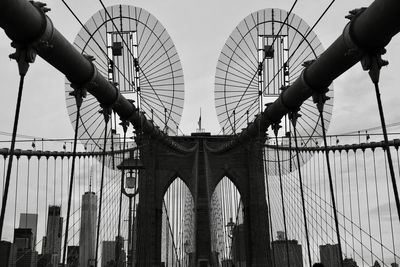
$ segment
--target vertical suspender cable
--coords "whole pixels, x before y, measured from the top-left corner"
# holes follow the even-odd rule
[[[64,245],[62,261],[62,266],[65,266],[66,254],[68,238],[69,223],[70,217],[71,203],[73,187],[73,184],[75,168],[76,151],[77,145],[77,138],[79,125],[80,113],[81,106],[83,99],[82,99],[85,93],[82,89],[74,89],[74,91],[70,94],[75,96],[75,97],[77,108],[75,126],[75,127],[73,150],[71,168],[69,189],[68,196],[68,200],[65,231]]]
[[[121,220],[122,202],[122,198],[124,187],[125,170],[122,167],[121,174],[121,187],[120,192],[119,207],[118,220],[117,239],[116,251],[115,257],[117,266],[119,266],[121,250],[123,244],[119,244],[121,229]],[[126,121],[122,121],[121,124],[123,128],[124,133],[123,138],[122,159],[122,164],[124,164],[125,158],[126,137],[127,127]]]
[[[385,120],[382,103],[380,95],[379,85],[378,82],[372,82],[374,83],[376,95],[378,106],[381,123],[384,139],[384,148],[386,151],[389,168],[391,179],[393,190],[396,206],[399,220],[400,222],[400,203],[396,180],[394,170],[389,144]]]
[[[381,67],[388,65],[387,61],[382,59],[382,54],[386,53],[386,49],[382,48],[367,54],[366,54],[361,63],[364,70],[368,70],[369,75],[372,82],[374,84],[379,113],[384,140],[384,144],[383,149],[386,150],[387,157],[393,190],[393,192],[397,210],[399,221],[400,219],[400,203],[396,180],[394,170],[393,163],[390,150],[385,120],[379,85],[380,71]]]
[[[95,265],[97,267],[98,265],[98,254],[100,229],[102,205],[103,192],[104,180],[105,162],[106,154],[105,156],[106,151],[107,137],[107,127],[110,115],[110,109],[106,107],[102,107],[104,108],[100,111],[103,113],[104,117],[105,126],[104,127],[104,141],[103,145],[102,162],[101,174],[100,189],[99,208],[97,224],[96,242],[95,257],[96,258]]]
[[[325,126],[323,114],[323,108],[325,100],[327,100],[325,93],[320,93],[322,94],[316,94],[315,96],[317,101],[314,101],[317,103],[317,107],[319,112],[321,122],[322,134],[323,132],[324,150],[326,159],[328,174],[330,190],[331,197],[334,216],[335,222],[336,231],[337,239],[339,250],[340,262],[340,266],[343,267],[343,259],[341,242],[340,237],[339,226],[337,214],[337,210],[336,205],[334,192],[332,178],[330,163],[329,155],[329,151],[327,147],[327,142]]]
[[[299,152],[296,128],[297,119],[299,115],[298,112],[294,112],[290,114],[292,123],[293,126],[294,138],[296,154],[297,166],[299,178],[300,188],[301,198],[302,202],[303,216],[306,239],[309,263],[310,267],[311,267],[312,263],[311,258],[310,246],[308,230],[307,222],[307,218],[305,205],[305,201],[303,187],[302,175],[300,163],[300,159]]]
[[[7,169],[6,179],[3,197],[2,201],[2,205],[0,219],[0,241],[2,238],[2,233],[4,222],[6,207],[9,188],[13,158],[15,146],[16,137],[18,125],[20,110],[24,80],[25,74],[20,72],[20,78],[16,108],[15,112],[13,129],[11,143],[9,153],[9,159]]]
[[[290,260],[289,249],[287,233],[286,216],[284,200],[283,191],[282,177],[281,168],[280,164],[281,164],[280,160],[278,146],[279,148],[278,139],[278,131],[280,127],[279,123],[275,123],[272,127],[274,131],[276,144],[277,159],[278,167],[278,171],[280,184],[281,198],[282,210],[285,235],[286,250],[287,256],[287,263],[288,267],[290,267]]]
[[[263,149],[264,171],[265,170],[266,175],[265,180],[267,192],[268,208],[268,219],[270,226],[270,233],[271,243],[275,242],[274,241],[273,234],[273,229],[271,211],[271,204],[270,195],[269,180],[269,176],[268,169],[266,166],[267,163],[265,162],[267,161],[265,153],[265,149]],[[272,261],[274,267],[275,265],[275,254],[274,247],[273,245],[271,249],[272,253]]]

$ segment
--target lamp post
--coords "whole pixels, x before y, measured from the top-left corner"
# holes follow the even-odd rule
[[[184,249],[186,260],[185,259],[186,266],[189,266],[190,262],[190,258],[189,256],[190,252],[188,251],[190,244],[188,240],[187,239],[184,243]]]
[[[143,164],[139,157],[139,151],[136,147],[136,149],[132,150],[129,158],[124,160],[117,168],[121,170],[126,175],[122,175],[122,187],[121,185],[122,194],[129,198],[129,207],[128,222],[129,226],[128,233],[128,244],[127,267],[134,267],[134,257],[133,253],[134,243],[134,222],[132,219],[132,213],[133,211],[132,202],[138,193],[138,187],[139,171],[144,168]]]
[[[232,265],[232,251],[233,235],[233,231],[236,226],[236,225],[233,221],[232,217],[230,217],[230,221],[228,222],[226,226],[228,229],[228,237],[229,237],[231,242],[230,247],[228,259],[230,260],[230,261]],[[228,245],[229,247],[229,244]]]

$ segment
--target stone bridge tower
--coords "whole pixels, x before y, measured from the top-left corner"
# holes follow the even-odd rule
[[[195,217],[195,258],[196,266],[213,266],[211,246],[210,208],[211,196],[220,180],[226,176],[235,184],[242,198],[244,214],[245,241],[247,266],[271,266],[270,238],[269,233],[268,210],[266,202],[264,178],[262,146],[264,139],[252,141],[223,153],[218,153],[216,148],[232,138],[227,136],[212,136],[207,133],[195,133],[191,136],[171,137],[178,143],[192,149],[186,154],[178,153],[151,138],[143,139],[141,146],[141,160],[146,168],[140,172],[139,185],[139,201],[137,219],[137,266],[160,266],[161,258],[161,240],[162,202],[164,194],[169,186],[176,177],[180,177],[190,190],[194,199]]]

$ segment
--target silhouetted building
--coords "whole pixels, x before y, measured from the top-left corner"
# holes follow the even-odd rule
[[[391,267],[399,267],[399,264],[395,263],[391,263]]]
[[[1,267],[5,267],[12,266],[16,259],[16,251],[14,248],[14,244],[10,242],[4,241],[0,241],[0,265]]]
[[[46,267],[51,266],[52,255],[50,254],[39,254],[38,256],[37,267]]]
[[[321,262],[324,266],[325,267],[333,267],[340,266],[340,252],[338,244],[328,244],[324,245],[320,245],[320,258]]]
[[[70,267],[79,267],[79,246],[68,246],[67,255],[67,266]]]
[[[33,245],[33,249],[37,248],[36,247],[37,239],[37,230],[38,214],[22,213],[20,215],[19,228],[24,228],[33,230],[32,231],[33,237],[32,241]]]
[[[37,252],[33,250],[33,238],[32,229],[28,228],[19,228],[14,230],[14,243],[16,251],[15,263],[14,267],[36,267],[37,259]]]
[[[51,254],[51,266],[57,267],[60,261],[61,253],[62,231],[63,219],[61,216],[61,206],[49,206],[48,215],[46,236],[43,239],[43,249],[42,254]]]
[[[375,261],[373,266],[371,267],[380,267],[381,266],[378,261]]]
[[[358,267],[357,263],[351,258],[345,258],[343,261],[343,267]]]
[[[116,251],[117,254],[119,251],[119,260],[117,266],[120,267],[125,266],[126,262],[126,254],[124,248],[124,238],[121,236],[116,236],[116,246],[117,246],[115,251]]]
[[[103,241],[102,244],[102,255],[101,259],[102,261],[101,266],[104,267],[112,266],[116,266],[120,267],[125,266],[126,258],[126,254],[123,248],[123,237],[119,237],[117,236],[115,241]],[[117,254],[119,250],[120,255],[119,256],[119,263],[117,266],[116,263],[116,252]]]
[[[97,197],[94,192],[87,192],[82,196],[81,219],[80,235],[79,246],[79,266],[82,267],[95,266],[95,253],[96,231],[97,203]]]
[[[272,250],[274,259],[273,260],[276,267],[281,266],[288,266],[289,261],[289,266],[294,267],[303,267],[302,248],[300,244],[299,245],[297,240],[285,240],[285,236],[284,232],[278,232],[278,236],[276,240],[272,242]],[[289,259],[288,255],[287,251],[289,251]],[[286,249],[288,245],[288,250]]]
[[[108,266],[115,263],[116,241],[103,241],[102,244],[102,258],[101,256],[102,262],[102,267]]]

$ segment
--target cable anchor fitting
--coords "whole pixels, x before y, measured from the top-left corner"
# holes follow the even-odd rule
[[[112,110],[111,108],[102,104],[100,104],[101,109],[99,111],[100,114],[103,114],[104,118],[104,119],[106,123],[107,124],[110,118]]]
[[[46,8],[47,4],[39,1],[29,1],[31,4],[45,13],[49,12],[50,10],[51,12],[51,9],[47,7]]]
[[[360,56],[362,55],[364,51],[359,47],[359,43],[354,39],[353,32],[353,21],[367,9],[363,6],[362,8],[354,9],[348,12],[350,13],[344,17],[350,20],[350,21],[345,27],[342,34],[343,38],[344,41],[347,47],[346,55],[349,56],[355,56],[359,55]]]
[[[126,133],[129,126],[129,121],[125,119],[122,119],[121,117],[121,122],[118,124],[122,126],[124,133]]]
[[[69,93],[70,96],[74,96],[76,103],[77,107],[80,108],[83,102],[83,98],[86,98],[87,94],[87,90],[84,87],[76,85],[77,84],[71,84],[71,86],[74,90]]]
[[[273,131],[276,137],[278,136],[279,129],[283,127],[280,125],[280,121],[278,122],[274,122],[276,123],[271,124],[271,128]]]
[[[294,128],[296,128],[297,121],[301,116],[301,114],[299,114],[300,109],[298,108],[297,110],[291,111],[289,112],[288,116],[290,120],[291,121]]]
[[[390,63],[386,60],[382,59],[382,54],[383,56],[386,52],[386,48],[380,48],[375,51],[366,53],[361,60],[361,64],[364,71],[368,71],[370,77],[373,83],[375,84],[379,83],[380,73],[380,71],[383,66],[386,66]]]
[[[310,59],[312,60],[307,60],[302,63],[302,66],[306,68],[312,65],[315,61],[315,59]]]
[[[12,41],[11,45],[14,49],[15,47],[15,52],[9,55],[9,58],[17,61],[20,76],[25,76],[29,68],[29,63],[34,63],[36,56],[36,51],[30,46],[26,46],[18,44]]]
[[[312,96],[313,101],[317,106],[318,111],[321,113],[323,112],[324,105],[326,101],[330,99],[330,97],[325,94],[329,91],[329,88],[326,88],[321,91],[315,91],[315,92]]]

